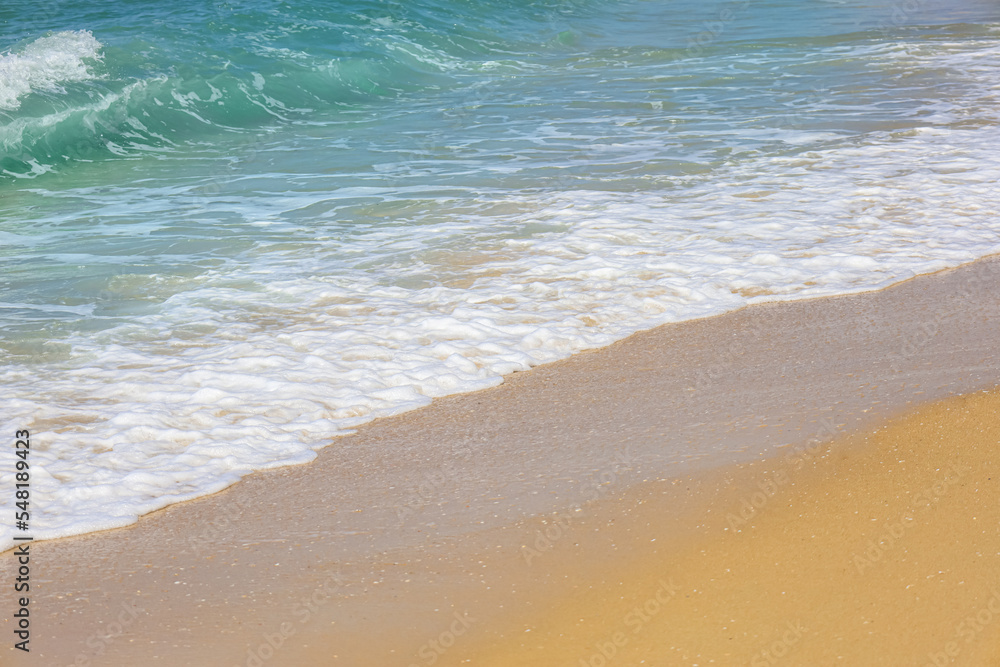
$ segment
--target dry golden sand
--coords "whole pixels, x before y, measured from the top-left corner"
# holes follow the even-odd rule
[[[671,515],[677,494],[674,485],[648,484],[633,490],[626,499],[609,502],[566,534],[576,544],[550,565],[573,575],[575,589],[555,598],[531,600],[530,608],[501,632],[470,634],[462,649],[444,653],[438,664],[487,666],[630,665],[998,665],[1000,657],[1000,392],[953,397],[894,419],[876,431],[790,449],[781,457],[747,464],[702,487],[697,494],[706,511],[695,535],[673,544]],[[597,531],[612,535],[626,556],[615,558],[599,548],[600,573],[587,568],[588,543]]]
[[[496,389],[439,399],[425,409],[374,422],[322,449],[313,464],[256,473],[224,492],[154,512],[127,528],[31,545],[32,654],[0,646],[2,667],[329,667],[428,667],[451,664],[562,665],[701,664],[749,664],[755,653],[788,639],[783,664],[831,664],[839,654],[852,665],[914,664],[958,641],[956,664],[988,665],[999,621],[974,631],[970,644],[963,618],[990,610],[990,588],[1000,577],[991,457],[997,441],[958,436],[957,408],[925,424],[956,423],[952,440],[938,442],[933,428],[884,445],[860,440],[836,444],[837,455],[798,467],[785,461],[812,437],[865,431],[913,406],[968,393],[951,407],[987,399],[977,392],[1000,385],[996,338],[1000,329],[1000,258],[993,258],[870,293],[750,307],[727,315],[659,327],[598,350],[511,376]],[[916,512],[901,538],[860,571],[855,559],[930,487],[934,507]],[[0,634],[12,638],[14,559],[7,552],[0,564]],[[738,532],[725,530],[745,498],[762,506]],[[677,590],[649,619],[627,616],[630,609],[656,599]],[[954,462],[963,476],[937,495],[932,486]],[[789,476],[771,497],[757,487],[783,469]],[[600,653],[619,631],[627,641],[610,661]],[[45,423],[31,429],[44,442]]]

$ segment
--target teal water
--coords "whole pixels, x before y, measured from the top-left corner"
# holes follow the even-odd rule
[[[503,375],[607,343],[656,324],[723,312],[749,303],[869,290],[1000,251],[997,211],[1000,8],[995,2],[918,0],[625,1],[193,2],[172,9],[149,2],[17,2],[0,7],[0,420],[9,431],[28,427],[37,436],[37,538],[53,537],[129,523],[146,511],[223,488],[251,470],[307,461],[333,437],[374,418],[425,404],[435,396],[496,385]]]

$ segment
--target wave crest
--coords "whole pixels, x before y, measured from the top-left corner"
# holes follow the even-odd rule
[[[63,83],[88,80],[95,78],[86,60],[100,60],[102,45],[89,30],[59,32],[36,40],[28,45],[19,53],[10,53],[0,56],[0,109],[15,110],[20,106],[22,98],[34,91],[58,91]]]

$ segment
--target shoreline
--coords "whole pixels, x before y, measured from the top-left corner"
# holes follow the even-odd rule
[[[518,591],[498,590],[497,582],[519,582],[539,593],[562,591],[565,583],[557,572],[542,580],[516,578],[541,561],[524,562],[524,536],[556,535],[560,516],[613,500],[645,483],[694,478],[693,484],[708,484],[714,472],[772,454],[819,436],[820,440],[872,426],[909,406],[1000,385],[1000,373],[991,362],[1000,316],[1000,259],[994,256],[959,268],[909,279],[880,291],[756,305],[715,317],[661,326],[606,347],[513,375],[497,388],[439,399],[427,408],[374,422],[322,449],[313,464],[252,474],[225,492],[172,506],[144,517],[135,526],[32,545],[38,580],[34,624],[53,641],[38,640],[37,654],[27,660],[8,650],[12,664],[107,664],[248,664],[248,653],[288,624],[293,631],[265,664],[311,665],[317,649],[338,665],[426,664],[419,651],[444,627],[473,632],[505,617],[504,600],[518,600]],[[494,612],[469,611],[470,595],[496,604]],[[138,609],[127,624],[116,620],[123,610]],[[689,511],[678,508],[677,517],[696,517],[695,501]],[[5,618],[15,607],[5,598]]]
[[[675,322],[669,322],[638,330],[619,339],[600,347],[580,349],[566,357],[542,363],[527,369],[506,374],[499,378],[501,384],[508,382],[516,375],[534,370],[540,366],[548,366],[562,362],[574,356],[602,351],[616,345],[629,338],[662,328],[712,320],[741,312],[749,308],[774,307],[781,304],[803,301],[819,301],[880,292],[914,280],[950,272],[982,262],[1000,261],[1000,253],[996,253],[956,266],[916,275],[892,283],[854,289],[840,294],[802,297],[794,294],[777,297],[773,300],[743,305],[732,310],[706,314]],[[227,486],[218,490],[188,497],[139,515],[133,523],[123,523],[128,519],[118,518],[113,521],[113,525],[54,537],[35,538],[38,542],[67,539],[126,528],[148,516],[169,508],[173,505],[195,501],[224,492],[241,483],[248,477],[287,467],[311,465],[313,461],[302,463],[281,463],[252,470]],[[431,399],[429,404],[374,418],[357,425],[347,431],[348,436],[376,421],[395,418],[415,410],[422,410],[443,399],[483,392],[496,387],[485,387],[481,389],[448,394]],[[694,390],[699,390],[718,381],[721,376],[725,374],[724,363],[716,363],[706,368],[698,369],[694,381]],[[723,350],[724,356],[731,357],[743,354],[742,346],[738,343]],[[345,436],[332,436],[326,444],[312,449],[317,452],[340,443]],[[0,550],[0,554],[13,550],[16,545],[12,544]],[[926,322],[922,328],[926,332],[929,324],[936,329],[936,322]],[[908,353],[901,349],[897,357],[905,357]]]

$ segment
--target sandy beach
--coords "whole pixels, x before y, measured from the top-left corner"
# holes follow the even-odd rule
[[[958,269],[912,279],[885,290],[823,299],[758,305],[717,317],[663,326],[598,350],[513,375],[495,389],[440,399],[427,408],[374,422],[324,448],[313,464],[257,473],[224,492],[154,513],[128,528],[32,545],[32,650],[28,656],[5,646],[3,665],[409,666],[416,665],[995,664],[1000,655],[1000,549],[996,450],[1000,397],[988,391],[999,385],[1000,261],[990,258]],[[2,597],[3,632],[12,635],[13,592]],[[15,564],[7,553],[2,576],[12,581]]]
[[[823,665],[995,665],[1000,659],[1000,508],[997,502],[1000,393],[994,391],[948,399],[910,412],[873,431],[790,451],[784,456],[739,467],[718,477],[697,532],[680,547],[671,541],[676,490],[650,483],[603,507],[571,530],[574,546],[564,552],[560,569],[573,572],[573,590],[555,598],[534,599],[536,609],[511,620],[502,632],[484,631],[467,650],[448,655],[438,664],[543,665]],[[593,552],[591,532],[601,533],[617,547]],[[591,572],[578,563],[594,558]]]

